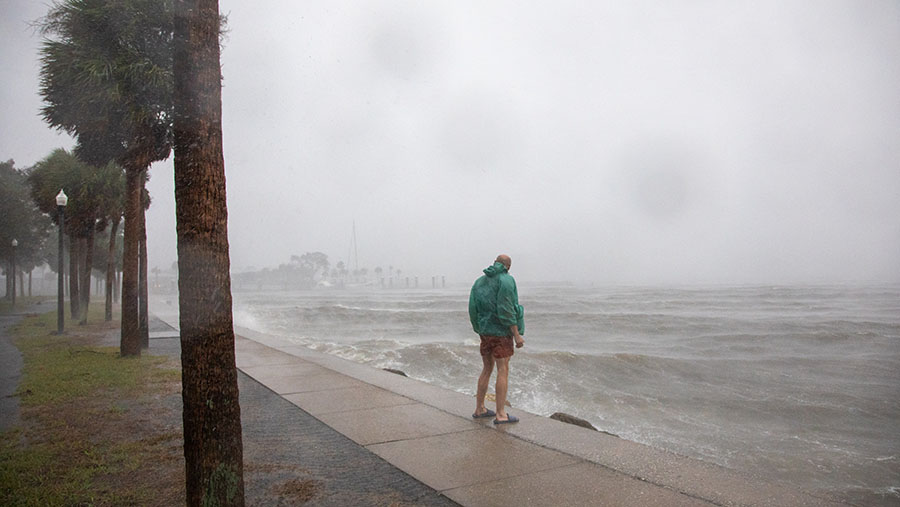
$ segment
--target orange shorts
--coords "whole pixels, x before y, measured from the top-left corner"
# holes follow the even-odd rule
[[[496,359],[511,357],[514,353],[514,341],[513,337],[505,336],[497,336],[481,335],[480,352],[482,356],[492,355]]]

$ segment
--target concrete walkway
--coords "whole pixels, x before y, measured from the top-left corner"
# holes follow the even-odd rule
[[[629,506],[746,505],[811,506],[842,505],[792,488],[743,477],[723,468],[514,409],[520,423],[495,427],[490,419],[472,420],[474,401],[472,397],[298,346],[282,338],[236,328],[236,354],[238,368],[291,403],[455,502],[473,506],[516,505],[621,505]],[[171,325],[178,325],[175,316],[160,316]]]
[[[245,499],[248,506],[309,505],[343,507],[353,505],[407,505],[445,507],[457,504],[354,442],[239,370],[238,374],[243,440]],[[156,317],[150,320],[150,353],[180,358],[180,341],[178,332]],[[179,392],[166,399],[180,413],[182,400]],[[119,338],[118,331],[109,335],[109,345],[117,345]]]

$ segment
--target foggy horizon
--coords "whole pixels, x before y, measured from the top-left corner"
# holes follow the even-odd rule
[[[223,52],[223,129],[232,271],[273,268],[307,252],[320,251],[349,265],[354,223],[359,267],[392,267],[430,287],[430,276],[446,276],[448,285],[471,283],[499,252],[510,254],[518,283],[561,281],[617,285],[675,284],[900,282],[900,6],[894,2],[629,3],[605,5],[488,3],[346,2],[304,6],[281,1],[268,8],[222,0],[219,7],[229,20]],[[42,1],[5,1],[0,44],[5,64],[2,103],[7,115],[0,137],[0,158],[28,168],[58,147],[72,148],[71,137],[53,132],[39,117],[37,37],[27,23],[47,13]],[[177,260],[172,156],[151,167],[148,187],[153,203],[147,214],[149,265],[165,271]]]

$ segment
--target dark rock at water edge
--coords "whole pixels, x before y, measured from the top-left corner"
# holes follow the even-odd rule
[[[585,420],[562,412],[555,412],[549,418],[566,423],[571,424],[582,427],[597,431],[597,429],[592,424]]]
[[[400,370],[389,368],[383,368],[384,371],[386,371],[403,376],[404,377],[408,377],[408,375],[404,372]]]
[[[555,420],[589,429],[612,436],[618,437],[619,436],[605,431],[599,430],[586,420],[561,412],[556,412],[549,417]]]

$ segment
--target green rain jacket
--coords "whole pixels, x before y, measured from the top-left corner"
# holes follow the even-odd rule
[[[501,263],[496,261],[493,265],[483,270],[485,274],[476,280],[470,292],[469,307],[470,320],[474,331],[480,335],[499,336],[512,336],[510,326],[517,325],[520,334],[524,334],[524,309],[518,302],[516,283],[513,277],[507,273],[507,268]]]

